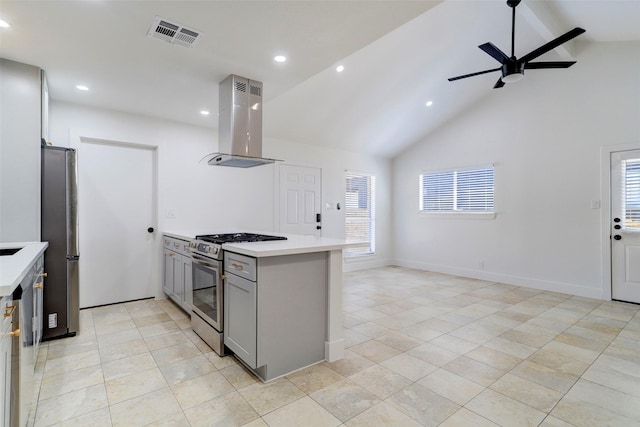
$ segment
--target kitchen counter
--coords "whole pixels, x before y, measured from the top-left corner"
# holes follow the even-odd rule
[[[287,240],[268,241],[262,242],[230,243],[221,245],[223,250],[229,251],[257,258],[307,253],[331,251],[354,247],[358,247],[369,244],[366,242],[348,242],[342,239],[310,236],[308,235],[296,235],[262,231],[257,233],[282,236],[287,237]],[[190,240],[194,239],[196,235],[202,233],[184,232],[165,232],[161,234],[171,237],[183,240]]]
[[[0,256],[0,297],[10,295],[21,282],[24,278],[39,256],[45,251],[48,246],[48,242],[17,242],[15,243],[0,243],[0,249],[15,248],[22,247],[21,250],[12,255],[8,255]]]
[[[362,246],[364,243],[360,242],[350,243],[342,239],[320,237],[301,235],[290,235],[286,234],[287,240],[268,241],[264,242],[233,243],[223,244],[222,247],[224,250],[258,258],[265,257],[288,255],[339,250],[346,248]]]
[[[342,250],[346,248],[359,247],[368,244],[364,242],[348,242],[342,239],[266,232],[261,233],[285,236],[288,240],[222,244],[222,250],[256,258],[259,264],[262,258],[266,261],[274,257],[282,257],[282,262],[286,265],[287,259],[293,260],[296,255],[317,253],[322,252],[326,253],[326,283],[327,295],[326,306],[327,318],[325,346],[325,360],[331,362],[340,359],[344,356],[344,340],[342,334]],[[168,232],[164,231],[164,235],[179,239],[188,240],[200,233]]]

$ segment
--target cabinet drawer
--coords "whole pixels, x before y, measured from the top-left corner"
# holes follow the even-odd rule
[[[252,281],[256,281],[256,259],[251,257],[225,251],[224,256],[224,268],[226,272],[245,278]]]
[[[190,256],[191,251],[189,247],[189,242],[184,240],[178,239],[164,235],[163,238],[163,247],[170,250],[178,253],[184,255]]]

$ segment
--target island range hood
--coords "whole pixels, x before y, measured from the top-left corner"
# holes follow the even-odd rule
[[[278,160],[262,158],[262,83],[235,75],[230,75],[219,84],[219,152],[210,155],[209,165],[225,166],[246,168],[273,163]]]

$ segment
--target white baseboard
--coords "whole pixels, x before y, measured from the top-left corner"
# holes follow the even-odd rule
[[[520,286],[542,290],[568,294],[578,296],[597,299],[605,299],[603,290],[600,288],[591,288],[569,283],[558,282],[538,279],[529,277],[517,276],[480,270],[441,265],[405,260],[397,260],[392,264],[398,266],[459,276]]]
[[[387,266],[392,264],[391,260],[387,259],[378,259],[364,258],[359,260],[357,259],[351,259],[348,261],[344,261],[342,266],[343,272],[349,272],[362,270],[374,268],[379,268]]]

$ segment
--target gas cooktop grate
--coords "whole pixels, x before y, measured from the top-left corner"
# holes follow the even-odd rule
[[[247,233],[230,233],[228,234],[222,234],[200,235],[196,236],[196,239],[215,244],[233,243],[252,242],[270,241],[283,240],[287,240],[287,238],[282,236],[277,236]]]

